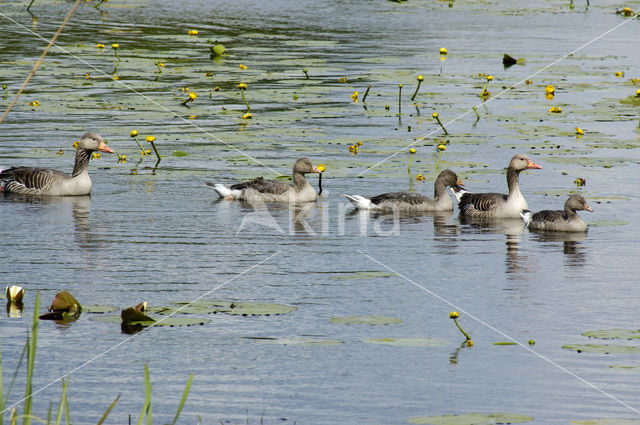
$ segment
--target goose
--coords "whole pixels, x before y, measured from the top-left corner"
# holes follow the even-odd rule
[[[3,183],[0,191],[17,194],[43,196],[73,196],[90,194],[92,185],[88,170],[88,165],[92,152],[97,151],[108,153],[113,153],[101,136],[93,132],[86,132],[82,137],[77,147],[74,168],[70,178],[66,173],[54,169],[31,167],[13,167],[0,171],[0,179]]]
[[[299,203],[315,201],[318,196],[316,192],[306,179],[304,174],[313,173],[322,173],[319,169],[313,166],[311,161],[307,158],[303,157],[297,159],[293,167],[293,172],[292,176],[293,184],[291,185],[285,182],[278,180],[265,179],[261,177],[248,181],[229,186],[207,182],[205,184],[213,188],[221,198],[229,200],[237,200],[271,202],[292,202]]]
[[[453,204],[449,196],[446,192],[446,187],[459,187],[463,184],[455,173],[449,169],[445,169],[439,174],[434,183],[434,198],[427,197],[420,194],[405,192],[395,192],[382,194],[369,198],[359,195],[351,195],[343,194],[358,210],[394,210],[410,212],[420,212],[453,211]]]
[[[520,212],[528,208],[526,201],[520,191],[519,186],[519,176],[520,172],[526,169],[541,169],[542,167],[535,163],[527,156],[523,154],[517,154],[510,161],[506,174],[509,193],[507,195],[495,193],[470,193],[463,189],[454,187],[451,188],[457,199],[461,217],[485,219],[504,218],[521,218]]]
[[[592,208],[588,205],[584,197],[580,195],[571,195],[564,204],[564,210],[545,210],[537,212],[533,214],[528,210],[524,210],[521,214],[525,222],[526,226],[533,230],[567,232],[587,232],[587,224],[580,218],[576,212],[584,210],[592,212]]]

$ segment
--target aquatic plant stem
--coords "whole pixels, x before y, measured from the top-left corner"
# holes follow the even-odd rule
[[[460,325],[457,320],[457,318],[453,318],[453,320],[457,327],[463,334],[466,338],[467,341],[469,341],[471,340],[470,336],[466,333]]]
[[[113,408],[119,400],[120,396],[120,394],[118,394],[118,395],[105,412],[100,420],[97,424],[98,425],[102,425],[106,419]]]
[[[0,123],[2,123],[17,101],[20,96],[39,67],[47,54],[55,42],[69,20],[75,11],[83,0],[76,0],[74,5],[65,18],[63,22],[54,35],[36,63],[13,99],[5,111],[0,119]],[[30,3],[29,7],[32,5]]]
[[[62,394],[56,417],[55,424],[55,425],[59,425],[61,421],[62,417],[63,410],[65,402],[68,384],[68,380],[62,379]]]
[[[158,161],[158,164],[161,160],[162,159],[156,147],[154,142],[150,142],[155,153],[158,159],[157,163]]]
[[[417,94],[420,88],[421,84],[424,79],[422,75],[419,75],[417,81],[418,79],[418,83],[416,88],[411,98],[411,101],[414,101]]]
[[[403,85],[401,84],[398,85],[399,90],[398,95],[398,114],[401,114],[401,94]]]
[[[449,134],[444,126],[441,121],[437,112],[434,112],[432,115],[433,117],[438,123],[443,131],[445,135],[447,135]]]
[[[439,153],[437,161],[435,167],[436,170],[438,170],[439,164],[441,159],[442,151],[443,150],[439,150]]]
[[[30,9],[35,0],[31,0],[28,6],[27,7],[27,11],[30,12]]]
[[[247,108],[245,112],[249,112],[250,111],[250,107],[246,99],[244,94],[244,90],[242,89],[240,90],[242,98]]]
[[[412,173],[411,172],[411,168],[412,164],[413,153],[410,152],[410,154],[408,166],[408,174]]]
[[[138,141],[137,136],[132,136],[138,145],[140,149],[142,154],[145,155],[145,150],[142,146],[140,142]]]
[[[370,83],[367,88],[363,96],[362,101],[364,103],[369,92],[372,86],[372,83]]]

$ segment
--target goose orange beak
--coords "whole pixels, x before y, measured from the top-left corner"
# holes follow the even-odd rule
[[[458,186],[464,186],[464,184],[458,177],[456,184]]]
[[[527,168],[530,169],[541,169],[543,168],[534,162],[530,160],[529,159]]]
[[[114,151],[105,144],[107,143],[101,142],[100,143],[98,147],[98,151],[108,153],[114,153]]]
[[[322,170],[321,172],[317,167],[313,167],[311,171],[313,173],[315,173],[322,174]]]
[[[593,212],[592,208],[587,204],[585,202],[584,206],[585,210],[591,212]]]

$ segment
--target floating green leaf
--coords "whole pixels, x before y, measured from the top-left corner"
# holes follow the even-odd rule
[[[440,347],[449,345],[449,342],[445,340],[435,338],[423,337],[402,337],[400,338],[370,338],[362,340],[362,342],[376,344],[396,346],[417,347]]]
[[[598,220],[600,221],[589,222],[589,225],[595,227],[607,227],[624,226],[629,224],[629,222],[621,220]]]
[[[297,307],[289,305],[272,303],[246,302],[238,302],[219,300],[215,300],[209,301],[205,300],[192,303],[188,302],[171,302],[178,307],[165,309],[156,312],[163,314],[168,314],[172,312],[199,314],[205,313],[214,314],[219,312],[227,314],[249,316],[266,315],[264,316],[284,314],[297,310]]]
[[[422,417],[417,417],[408,419],[408,423],[419,424],[442,425],[482,425],[505,424],[523,423],[533,420],[533,417],[518,414],[502,413],[485,414],[479,413],[469,413],[471,414],[457,415],[449,415]]]
[[[339,340],[318,338],[301,337],[283,338],[279,338],[258,337],[254,338],[250,338],[257,342],[266,344],[287,345],[300,345],[304,346],[319,345],[334,345],[343,344],[344,342]]]
[[[595,420],[589,420],[571,421],[571,424],[578,425],[640,425],[640,420],[634,419],[597,419]]]
[[[502,346],[518,345],[517,343],[513,342],[494,342],[493,345]]]
[[[596,353],[609,354],[640,354],[640,347],[621,345],[611,345],[589,344],[569,344],[561,346],[564,349],[575,351],[579,353],[584,352]]]
[[[329,320],[331,323],[340,324],[345,324],[349,325],[354,324],[377,325],[382,325],[395,324],[402,323],[402,319],[392,317],[382,316],[368,316],[364,315],[362,316],[349,316],[335,317]]]
[[[128,324],[135,325],[141,325],[144,327],[153,325],[156,326],[181,326],[202,325],[210,322],[210,319],[205,318],[178,316],[172,316],[166,318],[154,319],[151,321],[137,321],[127,322]],[[121,317],[116,315],[97,315],[89,318],[89,320],[100,322],[113,323],[118,324],[122,323]]]
[[[188,153],[184,151],[178,150],[172,153],[173,156],[178,157],[184,157],[188,156]]]
[[[397,275],[389,272],[383,272],[379,271],[371,272],[359,271],[361,272],[354,272],[332,276],[329,278],[334,280],[351,279],[370,279],[380,277],[392,277]]]
[[[620,329],[607,329],[603,330],[594,330],[585,332],[581,335],[592,338],[607,339],[624,339],[628,340],[635,339],[640,339],[640,330]]]

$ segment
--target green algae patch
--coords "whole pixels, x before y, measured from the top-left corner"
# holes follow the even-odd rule
[[[567,344],[562,346],[562,348],[568,350],[575,351],[579,353],[586,352],[590,353],[607,354],[640,354],[640,347],[621,345],[588,344]]]
[[[634,419],[597,419],[593,420],[587,420],[571,421],[571,424],[576,425],[640,425],[640,420]]]
[[[493,345],[500,346],[505,346],[518,345],[517,343],[513,342],[494,342]]]
[[[402,337],[400,338],[370,338],[361,340],[361,342],[373,344],[408,347],[441,347],[449,345],[449,341],[435,338],[423,337]]]
[[[361,316],[344,316],[331,318],[330,322],[335,324],[358,325],[383,325],[398,324],[403,322],[403,320],[398,318],[385,316],[373,316],[363,315]]]
[[[629,224],[629,222],[621,220],[597,220],[599,221],[589,222],[589,225],[595,227],[610,227],[625,226]]]
[[[474,413],[459,415],[449,415],[417,417],[408,419],[408,423],[417,424],[444,425],[481,425],[508,424],[525,423],[533,420],[533,417],[518,414],[504,413],[494,413],[490,414]]]

